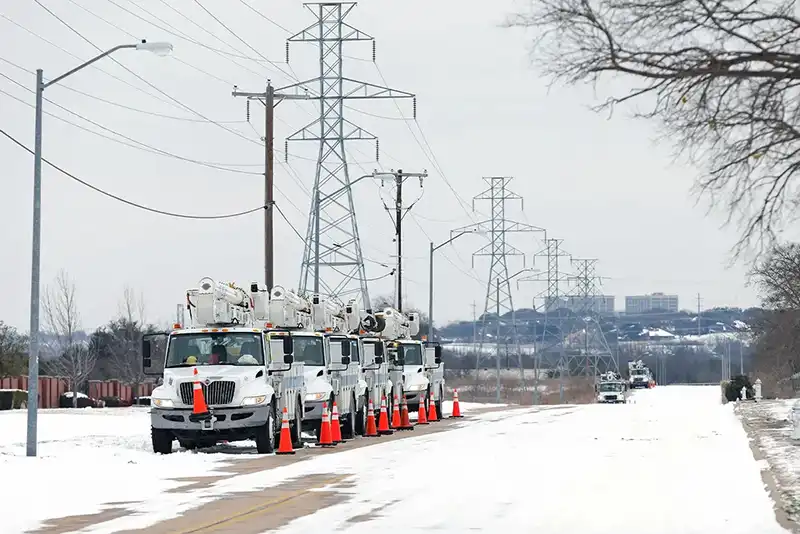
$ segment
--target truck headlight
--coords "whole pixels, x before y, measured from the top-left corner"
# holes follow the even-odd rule
[[[411,392],[418,392],[422,390],[427,388],[427,384],[423,383],[414,383],[416,384],[411,384],[405,387],[405,390]]]
[[[172,400],[168,399],[157,399],[155,398],[151,400],[151,401],[154,406],[164,408],[170,408],[174,407],[174,404]]]
[[[249,406],[262,404],[266,399],[266,395],[262,395],[258,396],[245,397],[243,400],[243,405]]]
[[[309,393],[305,395],[305,401],[308,402],[312,402],[325,400],[328,396],[328,392],[321,392],[319,393]]]

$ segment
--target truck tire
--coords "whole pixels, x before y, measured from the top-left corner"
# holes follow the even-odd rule
[[[172,451],[173,434],[168,430],[155,428],[151,427],[151,432],[152,444],[154,453],[161,454],[170,454]]]
[[[356,425],[357,403],[357,399],[354,392],[351,397],[349,412],[345,417],[342,427],[342,439],[354,439],[356,436]]]
[[[435,401],[435,405],[438,419],[443,419],[443,415],[442,410],[444,397],[443,393],[443,389],[440,386],[439,393],[439,400]]]
[[[274,401],[268,408],[267,419],[264,424],[256,428],[255,437],[257,452],[260,454],[270,454],[274,452],[281,427],[277,424],[277,420]]]
[[[303,407],[300,397],[298,397],[296,403],[294,417],[294,421],[291,425],[291,435],[293,448],[298,449],[303,449],[302,434],[302,429]]]

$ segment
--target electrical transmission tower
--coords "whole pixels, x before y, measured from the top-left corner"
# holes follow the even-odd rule
[[[597,286],[598,278],[596,272],[597,259],[573,259],[572,262],[575,267],[576,273],[572,280],[576,283],[576,287],[571,296],[573,302],[578,304],[578,321],[574,324],[566,342],[566,352],[565,369],[572,374],[593,377],[608,371],[619,371],[617,358],[610,348],[598,320],[597,305],[598,290]]]
[[[500,333],[501,316],[510,312],[511,318],[511,340],[517,351],[523,390],[525,382],[522,354],[520,350],[510,282],[517,275],[508,276],[507,256],[525,256],[522,252],[507,242],[507,233],[536,232],[546,232],[543,228],[506,219],[506,205],[509,201],[518,200],[523,208],[522,197],[506,188],[512,177],[489,177],[483,179],[489,184],[489,188],[473,198],[473,209],[476,200],[488,200],[491,204],[491,219],[451,231],[451,234],[468,231],[488,234],[491,242],[473,254],[473,264],[475,256],[491,256],[489,275],[482,324],[481,340],[476,358],[476,372],[480,369],[482,357],[483,344],[486,333],[487,314],[495,313],[497,323],[496,336]],[[496,358],[500,358],[499,349]]]
[[[353,199],[345,145],[346,141],[375,141],[377,159],[377,137],[344,118],[344,102],[348,100],[415,98],[413,94],[349,78],[343,74],[343,46],[344,42],[365,41],[372,42],[372,56],[375,61],[375,39],[344,21],[357,3],[351,2],[339,3],[310,3],[305,5],[316,17],[316,22],[289,38],[286,45],[286,61],[289,62],[289,42],[313,42],[319,47],[319,76],[275,90],[284,94],[290,89],[307,91],[309,86],[318,86],[309,100],[319,100],[319,118],[287,138],[286,145],[288,159],[288,141],[312,141],[320,143],[300,277],[299,290],[304,293],[310,291],[334,299],[345,300],[345,296],[359,295],[365,308],[371,307]],[[414,102],[414,117],[416,117],[416,102]]]
[[[534,264],[537,258],[545,258],[547,266],[546,272],[536,273],[529,277],[521,278],[519,282],[537,282],[546,284],[545,290],[534,298],[534,308],[537,308],[535,302],[537,298],[543,298],[543,304],[541,308],[545,316],[542,335],[537,347],[537,363],[541,366],[541,357],[545,358],[546,365],[551,369],[563,369],[565,364],[563,352],[565,335],[563,321],[557,310],[566,307],[561,291],[563,284],[570,281],[573,277],[560,269],[559,258],[571,258],[570,254],[565,252],[561,249],[562,239],[548,238],[545,241],[545,248],[534,255]],[[546,345],[545,339],[551,326],[557,330],[557,342]]]

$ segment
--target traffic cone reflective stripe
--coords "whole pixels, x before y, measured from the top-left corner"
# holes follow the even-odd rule
[[[284,454],[295,454],[292,444],[288,415],[288,409],[284,406],[282,413],[282,420],[279,443],[279,447],[275,454],[281,455]]]
[[[451,418],[462,418],[463,416],[461,415],[458,396],[458,393],[456,389],[454,389],[453,394],[453,406],[452,411]]]
[[[394,433],[389,427],[389,422],[386,403],[386,398],[384,394],[381,401],[381,409],[378,424],[378,433],[381,435],[388,435]]]
[[[406,397],[404,393],[402,397],[401,412],[401,416],[399,430],[413,430],[414,426],[410,422],[408,409]]]
[[[369,399],[368,406],[368,411],[366,428],[365,437],[375,437],[379,436],[376,425],[374,413],[374,408],[372,400],[373,399]]]
[[[210,419],[210,413],[204,397],[201,384],[198,375],[198,371],[196,367],[193,370],[194,379],[193,388],[193,410],[189,420],[196,422]]]
[[[338,411],[336,402],[334,400],[333,405],[331,424],[331,435],[333,443],[339,443],[343,441],[342,438],[341,429]]]
[[[439,420],[437,414],[433,393],[431,393],[429,397],[429,412],[427,417],[429,422],[436,422]]]
[[[396,394],[394,397],[394,403],[391,422],[391,428],[399,428],[401,425],[400,413],[399,408],[399,402]]]
[[[330,447],[334,446],[331,433],[331,426],[328,413],[327,402],[323,403],[322,418],[319,437],[318,435],[318,444],[324,447]]]
[[[419,404],[418,409],[418,416],[417,425],[425,425],[429,424],[426,417],[425,408],[425,394],[420,394]]]

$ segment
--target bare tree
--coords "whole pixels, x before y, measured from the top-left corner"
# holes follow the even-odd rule
[[[134,388],[134,395],[138,395],[138,388],[145,378],[141,364],[140,356],[142,336],[145,332],[145,306],[142,294],[137,296],[131,288],[126,287],[123,294],[118,317],[108,325],[107,332],[110,336],[110,364],[116,376]]]
[[[22,374],[27,366],[27,346],[28,340],[26,336],[20,334],[15,328],[0,321],[0,377],[11,376]]]
[[[761,295],[766,311],[761,321],[754,326],[757,341],[755,347],[755,369],[767,389],[776,394],[785,394],[789,385],[786,379],[791,375],[800,371],[800,245],[796,244],[775,245],[760,263],[751,270],[751,276]]]
[[[641,106],[634,116],[659,120],[666,137],[675,144],[677,152],[706,171],[696,184],[698,194],[708,194],[713,201],[722,198],[729,214],[728,223],[736,219],[742,233],[734,252],[740,254],[752,244],[762,249],[773,244],[778,230],[797,217],[798,189],[794,179],[800,167],[800,131],[797,124],[800,111],[800,19],[793,15],[795,1],[705,0],[532,0],[530,10],[510,17],[508,27],[522,27],[535,30],[533,57],[550,79],[568,84],[609,82],[612,78],[626,83],[609,85],[613,95],[595,109],[613,111],[614,106],[627,101]]]
[[[83,339],[79,313],[77,306],[75,285],[66,272],[61,269],[52,285],[45,288],[42,306],[45,324],[53,338],[44,345],[50,357],[44,368],[50,373],[67,378],[72,395],[73,408],[78,406],[78,392],[85,384],[96,363],[97,351]]]

